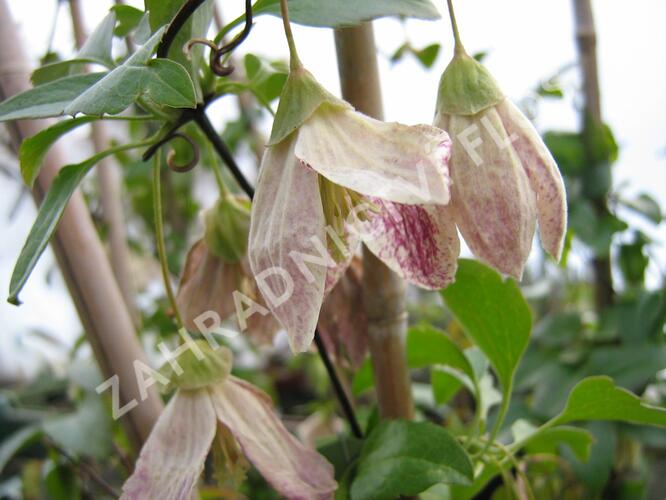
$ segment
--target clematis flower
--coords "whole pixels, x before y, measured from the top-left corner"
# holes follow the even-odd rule
[[[288,499],[308,500],[331,499],[337,486],[333,476],[333,467],[318,453],[304,446],[288,432],[273,411],[270,397],[249,383],[230,375],[231,352],[223,347],[214,352],[205,342],[197,341],[195,346],[202,360],[196,357],[197,352],[187,351],[176,360],[182,373],[170,372],[169,383],[179,387],[160,416],[142,449],[133,473],[124,485],[121,499],[132,500],[136,499],[189,500],[204,466],[204,462],[217,435],[216,444],[226,448],[220,459],[227,462],[216,470],[218,477],[238,465],[228,462],[239,458],[233,455],[239,449],[276,491]],[[220,482],[231,482],[237,477],[219,477]]]
[[[223,320],[235,316],[236,310],[233,293],[237,291],[258,304],[266,314],[251,314],[239,328],[258,344],[271,344],[274,335],[281,327],[268,311],[258,290],[247,260],[247,244],[250,221],[249,201],[226,194],[220,198],[213,207],[204,213],[205,234],[203,238],[195,243],[188,252],[179,285],[176,300],[186,328],[191,331],[199,331],[202,326],[199,322],[209,317],[210,312],[215,312]]]
[[[312,339],[324,296],[349,263],[360,236],[374,253],[404,277],[424,286],[439,287],[453,279],[458,248],[440,228],[450,223],[440,219],[439,207],[449,202],[449,183],[447,165],[450,152],[450,140],[444,131],[427,125],[409,126],[378,121],[358,113],[347,103],[331,95],[299,64],[292,68],[282,93],[269,144],[262,161],[252,213],[249,248],[250,265],[268,306],[287,331],[294,351],[306,350]]]
[[[454,221],[472,252],[479,258],[502,273],[521,279],[525,263],[531,249],[537,219],[539,224],[541,241],[545,251],[557,260],[560,258],[566,229],[566,198],[563,181],[555,161],[532,124],[502,93],[493,78],[482,65],[467,54],[457,39],[455,56],[441,77],[434,124],[448,131],[453,141],[452,157],[449,165],[452,182],[451,203],[443,211]],[[450,229],[450,238],[456,237],[453,225]]]

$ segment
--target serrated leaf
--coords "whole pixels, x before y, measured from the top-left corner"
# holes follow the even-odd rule
[[[103,158],[117,152],[119,148],[101,152],[80,163],[63,167],[53,181],[39,209],[37,216],[15,265],[10,282],[8,302],[16,305],[20,304],[18,296],[53,234],[70,198],[78,185],[93,166]],[[121,149],[129,149],[137,145],[129,144]]]
[[[603,376],[588,377],[577,384],[573,389],[570,394],[564,410],[552,421],[553,425],[558,425],[574,421],[595,420],[611,420],[666,427],[666,409],[649,405],[643,402],[634,394],[622,388],[617,387],[611,378]]]
[[[290,19],[293,22],[310,26],[329,27],[349,26],[382,17],[393,16],[400,16],[431,20],[439,19],[440,15],[437,9],[430,0],[338,0],[334,2],[323,2],[316,0],[288,0]],[[280,15],[279,0],[259,0],[254,4],[253,11],[255,15],[265,14]]]
[[[505,398],[509,397],[514,375],[520,360],[528,344],[532,322],[529,307],[516,283],[511,279],[504,280],[497,272],[484,265],[472,260],[460,259],[456,281],[441,292],[446,303],[469,336],[487,357],[498,376]]]
[[[399,420],[381,422],[371,433],[366,440],[360,456],[356,475],[351,488],[351,499],[356,500],[374,499],[372,500],[394,499],[402,495],[415,495],[440,482],[464,484],[470,484],[474,476],[472,464],[464,449],[443,427],[427,422],[414,422]]]
[[[196,104],[196,97],[193,83],[185,68],[173,61],[166,59],[149,60],[163,33],[163,29],[159,29],[148,42],[122,64],[110,72],[98,82],[69,104],[65,109],[66,114],[74,115],[78,113],[97,116],[120,113],[140,97],[148,98],[157,105],[178,108],[194,108]]]
[[[88,89],[98,83],[107,73],[91,73],[66,77],[28,90],[14,96],[0,103],[0,121],[41,118],[59,116],[63,114],[66,107]]]
[[[21,172],[24,180],[27,185],[31,187],[36,179],[42,164],[43,159],[52,144],[65,134],[77,127],[97,119],[93,117],[80,117],[72,119],[61,121],[41,131],[35,135],[23,141],[20,146],[19,157]]]

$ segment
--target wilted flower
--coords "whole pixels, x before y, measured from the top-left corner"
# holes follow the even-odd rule
[[[453,150],[449,167],[452,183],[450,204],[444,210],[457,226],[469,247],[476,256],[501,272],[520,279],[531,248],[537,218],[539,223],[542,246],[555,259],[560,259],[566,227],[566,198],[563,182],[556,163],[537,132],[527,118],[502,94],[493,78],[481,64],[466,54],[458,39],[454,57],[441,78],[434,124],[448,131],[453,140]],[[455,237],[455,228],[451,227],[450,237]]]
[[[205,234],[203,238],[195,243],[188,253],[177,293],[176,301],[186,327],[189,331],[199,331],[206,322],[211,312],[215,313],[223,320],[234,316],[236,311],[233,292],[239,292],[263,307],[263,301],[249,267],[246,254],[250,220],[250,209],[248,200],[227,195],[220,198],[213,207],[204,213]],[[242,330],[255,341],[262,343],[270,343],[275,332],[281,327],[269,312],[265,314],[254,314],[248,317],[245,325],[240,325]]]
[[[315,500],[332,498],[337,485],[333,477],[333,467],[319,453],[305,447],[287,431],[278,417],[274,414],[269,396],[247,382],[230,375],[232,353],[223,347],[214,352],[205,342],[198,341],[192,349],[184,352],[177,361],[181,371],[179,376],[173,368],[168,381],[179,388],[164,409],[142,449],[134,471],[123,487],[122,499],[160,499],[189,500],[203,468],[205,460],[217,435],[216,447],[223,447],[220,466],[217,471],[219,481],[228,482],[238,478],[220,477],[229,471],[238,468],[238,463],[227,463],[231,460],[239,461],[238,448],[276,490],[287,499]]]
[[[427,125],[411,126],[378,121],[354,111],[349,104],[333,96],[323,89],[306,70],[299,66],[291,71],[280,100],[268,149],[264,155],[252,210],[249,251],[250,264],[269,307],[288,332],[293,351],[302,351],[308,347],[312,339],[324,295],[347,265],[356,246],[358,228],[371,249],[390,266],[407,278],[427,286],[432,275],[443,282],[452,278],[456,258],[441,259],[443,253],[449,258],[450,246],[440,246],[439,229],[434,219],[439,207],[449,201],[447,162],[450,151],[450,140],[444,131]]]

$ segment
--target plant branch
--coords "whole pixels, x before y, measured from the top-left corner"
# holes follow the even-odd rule
[[[173,42],[184,25],[197,9],[199,7],[203,4],[205,0],[188,0],[177,13],[167,28],[157,49],[156,55],[160,58],[166,58]]]

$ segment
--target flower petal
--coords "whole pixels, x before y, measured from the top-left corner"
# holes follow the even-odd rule
[[[431,203],[446,204],[449,200],[449,184],[447,166],[451,144],[446,132],[427,125],[408,126],[396,123],[386,123],[365,116],[352,110],[323,106],[299,128],[295,152],[296,156],[332,182],[365,195],[402,203]]]
[[[457,267],[457,260],[460,250],[458,237],[452,213],[448,207],[437,205],[409,205],[372,200],[379,209],[377,213],[368,212],[369,222],[361,224],[361,234],[366,246],[390,268],[408,281],[428,289],[440,289],[453,282]]]
[[[516,134],[517,138],[511,143],[525,169],[531,186],[537,197],[537,210],[540,234],[544,249],[557,260],[560,258],[566,231],[567,215],[566,195],[563,181],[556,162],[533,125],[510,100],[506,99],[497,108],[501,119],[509,135]]]
[[[368,347],[368,324],[362,294],[362,276],[363,270],[360,258],[355,257],[345,272],[325,299],[319,319],[319,331],[328,351],[334,355],[338,361],[345,357],[350,361],[352,368],[359,368],[364,360]]]
[[[215,311],[221,319],[225,319],[233,314],[235,310],[232,293],[240,287],[243,273],[240,263],[232,264],[226,263],[211,253],[203,240],[198,240],[188,252],[176,298],[177,304],[183,316],[186,328],[191,331],[199,331],[194,321],[201,314],[208,311]]]
[[[288,499],[298,500],[331,499],[336,488],[332,465],[316,452],[303,446],[296,438],[289,433],[273,411],[270,398],[251,384],[231,376],[225,384],[209,389],[218,418],[234,435],[246,456],[276,490]]]
[[[249,260],[260,290],[272,312],[288,332],[291,346],[295,352],[305,351],[311,343],[323,299],[327,267],[323,265],[302,263],[298,257],[304,255],[317,256],[318,252],[313,240],[320,242],[325,248],[324,216],[316,173],[300,162],[293,154],[295,143],[292,137],[266,150],[263,160],[252,212],[249,247]]]
[[[180,391],[175,394],[160,416],[142,449],[133,474],[124,484],[121,499],[132,500],[156,499],[169,500],[188,500],[201,472],[217,428],[215,412],[208,393],[205,389],[195,391]]]
[[[510,144],[509,138],[494,106],[474,116],[449,116],[446,123],[454,141],[450,169],[452,180],[452,200],[450,205],[457,225],[471,251],[479,258],[501,272],[520,279],[530,251],[536,223],[535,198],[519,159]]]

